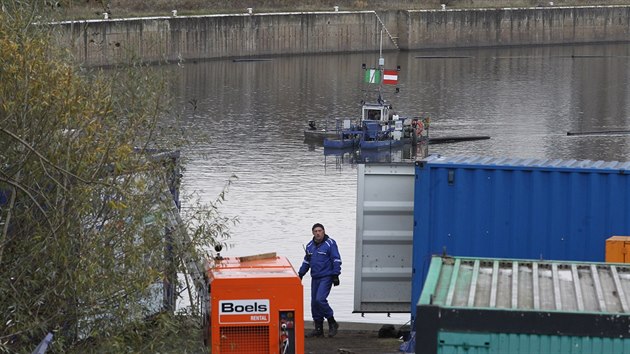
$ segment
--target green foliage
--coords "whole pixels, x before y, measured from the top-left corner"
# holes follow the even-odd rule
[[[190,317],[172,314],[150,299],[161,298],[159,290],[164,283],[173,283],[180,292],[185,285],[178,282],[179,278],[188,279],[182,260],[187,255],[199,256],[213,245],[227,239],[232,219],[222,218],[218,210],[221,198],[214,204],[193,206],[183,226],[192,236],[191,242],[169,243],[166,230],[173,230],[171,213],[173,206],[167,183],[177,183],[177,160],[172,158],[153,159],[153,151],[185,146],[185,138],[161,123],[161,117],[170,115],[167,82],[159,68],[132,64],[115,71],[87,70],[76,67],[52,44],[48,27],[33,23],[46,17],[43,2],[1,1],[0,29],[0,352],[31,352],[48,332],[55,334],[51,350],[57,352],[183,352],[183,348],[171,347],[172,335],[191,328]],[[200,342],[200,334],[190,338],[193,347]]]

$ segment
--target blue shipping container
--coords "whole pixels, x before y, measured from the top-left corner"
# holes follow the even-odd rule
[[[415,176],[412,293],[412,320],[421,293],[432,255],[445,253],[454,256],[586,261],[603,261],[605,256],[605,239],[615,235],[630,235],[630,162],[577,161],[573,160],[547,160],[476,157],[450,157],[431,156],[417,162]]]

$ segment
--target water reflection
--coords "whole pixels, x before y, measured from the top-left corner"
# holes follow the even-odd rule
[[[333,162],[336,167],[340,169],[343,164],[361,164],[368,163],[372,164],[381,163],[413,163],[418,159],[428,156],[428,143],[421,143],[423,144],[411,145],[409,144],[390,148],[374,150],[368,150],[356,148],[342,149],[335,149],[323,148],[323,153],[325,157],[325,161],[326,165]],[[313,152],[317,144],[309,143]]]

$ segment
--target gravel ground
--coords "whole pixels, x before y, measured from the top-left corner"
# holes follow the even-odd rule
[[[344,322],[339,322],[340,325],[338,334],[332,338],[325,337],[305,338],[305,353],[314,354],[400,354],[399,348],[401,341],[397,338],[379,338],[378,333],[383,324],[367,324]],[[306,333],[310,332],[313,327],[312,322],[305,322]],[[327,325],[325,322],[325,334],[327,334]]]

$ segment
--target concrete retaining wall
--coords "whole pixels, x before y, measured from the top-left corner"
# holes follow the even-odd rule
[[[371,51],[379,50],[381,22],[387,30],[383,35],[383,50],[410,50],[431,48],[518,45],[626,41],[630,41],[630,6],[611,6],[605,7],[494,9],[464,10],[399,11],[379,12],[370,11],[216,15],[185,17],[164,17],[79,21],[58,23],[60,45],[69,47],[79,61],[88,65],[110,65],[128,61],[132,57],[139,57],[148,62],[294,54]],[[396,42],[389,39],[390,35]]]
[[[166,17],[135,19],[78,21],[61,23],[61,42],[69,46],[78,60],[89,65],[108,65],[123,62],[135,54],[147,62],[205,59],[227,57],[238,57],[339,52],[373,51],[379,48],[380,30],[379,20],[373,11],[357,12],[282,13],[278,14],[222,15],[187,17]],[[388,27],[396,28],[394,12],[381,17]],[[397,49],[391,41],[384,41],[384,50]]]
[[[524,8],[481,10],[412,11],[408,12],[409,20],[408,32],[402,35],[408,42],[402,45],[407,49],[517,45],[532,45],[598,42],[630,41],[630,7],[610,7],[544,8]]]

